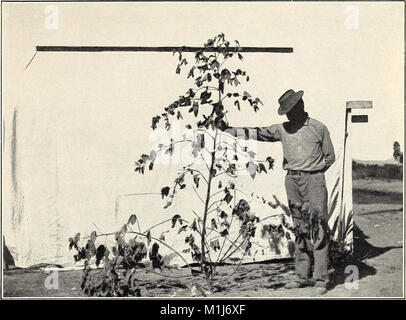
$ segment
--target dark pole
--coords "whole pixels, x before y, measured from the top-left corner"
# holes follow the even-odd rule
[[[346,107],[345,124],[344,142],[343,145],[343,155],[342,174],[341,193],[341,204],[340,209],[341,219],[345,218],[344,217],[343,214],[344,204],[343,206],[344,196],[344,188],[345,172],[346,144],[348,136],[348,123],[350,118],[351,112],[351,108]],[[343,241],[345,241],[345,235],[341,235],[343,236]]]
[[[253,53],[293,53],[293,47],[226,47],[222,48],[216,47],[207,47],[175,46],[160,46],[156,47],[150,46],[37,46],[35,51],[48,52],[173,52],[177,51],[188,52],[196,52],[200,50],[207,52],[230,52]]]

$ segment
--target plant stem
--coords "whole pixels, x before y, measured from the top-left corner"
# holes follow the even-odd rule
[[[216,146],[218,133],[218,129],[216,127],[213,144],[213,148],[211,154],[211,161],[209,170],[209,174],[207,190],[206,196],[205,207],[203,217],[202,227],[201,240],[201,248],[202,252],[201,261],[201,267],[203,268],[205,264],[206,260],[205,247],[206,239],[206,225],[208,213],[209,204],[211,196],[211,184],[214,177],[212,173],[214,168],[215,160]],[[221,80],[219,80],[218,87],[218,102],[221,103],[221,89],[220,91]],[[215,111],[214,106],[211,115],[213,115]]]
[[[210,198],[211,192],[211,184],[213,176],[212,173],[214,167],[215,159],[216,142],[217,136],[217,128],[216,130],[215,137],[213,145],[213,150],[211,153],[211,162],[209,172],[208,184],[207,189],[203,219],[202,227],[201,242],[202,255],[201,258],[201,266],[203,267],[206,261],[205,254],[205,247],[206,239],[205,241],[206,231],[206,224],[208,212]]]

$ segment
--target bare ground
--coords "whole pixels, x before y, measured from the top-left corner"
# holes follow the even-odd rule
[[[356,264],[359,271],[358,289],[348,289],[344,284],[344,279],[349,275],[343,270],[331,270],[332,286],[324,297],[403,297],[403,200],[402,181],[386,180],[369,180],[355,180],[353,189],[355,220],[354,241],[355,255],[361,260]],[[282,261],[278,262],[258,263],[241,266],[234,274],[235,266],[219,266],[215,285],[209,292],[205,281],[201,278],[192,276],[187,268],[177,269],[165,269],[153,272],[143,269],[137,270],[137,279],[143,297],[187,297],[196,296],[223,297],[317,297],[315,288],[304,288],[287,290],[282,287],[292,278],[294,268],[292,261]],[[59,290],[47,290],[44,285],[47,274],[40,270],[12,270],[4,272],[4,297],[83,297],[80,289],[81,271],[60,271]]]

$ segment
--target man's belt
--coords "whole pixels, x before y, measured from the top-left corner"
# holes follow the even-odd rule
[[[321,170],[309,171],[296,170],[292,170],[288,169],[287,172],[288,175],[299,175],[297,176],[306,175],[319,173],[324,171]]]

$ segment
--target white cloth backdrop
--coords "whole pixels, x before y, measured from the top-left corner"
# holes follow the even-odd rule
[[[159,193],[162,187],[171,185],[181,164],[176,159],[164,164],[157,164],[154,170],[143,175],[134,172],[134,162],[143,153],[148,153],[162,138],[164,130],[151,133],[151,117],[161,113],[163,108],[187,90],[191,83],[174,73],[174,58],[170,55],[139,53],[136,60],[133,54],[71,55],[38,55],[26,73],[21,87],[31,89],[22,92],[18,105],[8,105],[3,107],[3,178],[2,227],[6,243],[20,268],[43,263],[73,267],[73,252],[68,250],[68,238],[79,232],[84,236],[95,230],[99,233],[117,231],[132,213],[137,215],[143,231],[154,224],[178,214],[189,221],[194,218],[191,207],[201,214],[201,204],[189,187],[181,191],[173,205],[167,209],[163,209],[166,199],[162,200],[159,194],[151,195],[125,196],[129,194]],[[327,174],[332,228],[335,221],[347,221],[352,212],[350,135],[346,144],[346,164],[343,173],[343,154],[345,119],[345,104],[323,113],[311,104],[318,104],[315,95],[304,93],[305,106],[310,115],[326,124],[331,132],[337,160]],[[273,195],[286,204],[282,163],[282,149],[280,143],[258,143],[252,145],[260,160],[270,155],[275,159],[274,169],[265,174],[260,174],[253,180],[247,175],[237,178],[236,185],[249,195],[253,193],[273,202]],[[285,120],[276,115],[275,101],[278,97],[261,95],[265,105],[257,114],[243,107],[241,113],[233,112],[228,115],[231,126],[262,126]],[[283,62],[285,58],[281,56],[247,56],[243,60],[251,77],[248,90],[254,95],[260,95],[265,86],[256,87],[255,83],[261,79],[268,79],[277,93],[286,90],[286,83],[279,84],[278,73],[270,75],[261,65],[269,60]],[[244,258],[246,262],[289,257],[289,245],[286,239],[282,240],[277,249],[265,238],[261,238],[261,224],[258,226],[251,255]],[[260,201],[237,194],[238,198],[244,197],[259,218],[281,213],[281,209],[273,209]],[[171,232],[165,239],[181,251],[186,248],[184,231],[178,237]],[[158,236],[171,226],[170,223],[155,228],[151,235]],[[113,244],[111,237],[96,240]],[[340,191],[343,175],[345,180],[343,197]],[[263,223],[278,223],[278,218],[274,218]],[[347,235],[348,244],[353,243],[350,231]],[[43,73],[45,64],[50,71]],[[170,253],[161,245],[162,252]],[[182,263],[175,258],[172,263]],[[98,77],[103,73],[109,77]],[[184,124],[173,129],[184,128]],[[150,68],[145,69],[148,60]],[[191,254],[184,254],[190,260]]]
[[[132,159],[128,159],[128,179],[139,180],[137,187],[127,189],[128,195],[110,192],[114,187],[114,176],[119,173],[114,164],[102,159],[104,150],[92,150],[92,140],[80,141],[90,149],[88,157],[98,158],[103,167],[95,173],[109,178],[92,179],[92,175],[78,175],[75,167],[83,165],[83,160],[77,158],[85,157],[71,139],[71,134],[65,136],[60,134],[57,127],[64,125],[56,120],[54,109],[45,107],[38,110],[27,108],[13,108],[4,122],[5,136],[3,166],[4,191],[3,204],[3,228],[6,242],[19,267],[28,267],[40,263],[57,264],[73,268],[73,253],[68,251],[68,238],[78,232],[87,235],[93,230],[107,232],[116,231],[133,213],[137,215],[142,230],[177,214],[190,221],[194,218],[191,209],[201,212],[201,202],[196,202],[194,193],[189,190],[179,192],[173,205],[167,209],[163,209],[166,200],[162,200],[160,194],[132,195],[134,193],[158,193],[163,186],[170,185],[179,166],[175,164],[158,165],[155,170],[158,174],[147,172],[144,177],[132,172]],[[349,138],[346,144],[346,164],[343,168],[343,138],[340,144],[335,145],[337,160],[327,174],[327,182],[329,193],[330,226],[333,227],[336,221],[347,221],[352,212],[351,169],[351,155]],[[258,175],[253,182],[249,176],[242,176],[237,179],[237,186],[249,194],[256,192],[253,198],[237,193],[237,199],[241,197],[247,199],[253,212],[260,218],[282,212],[280,208],[273,209],[256,198],[257,195],[274,202],[273,194],[286,204],[286,198],[283,184],[284,172],[281,168],[281,154],[270,152],[276,160],[275,167],[268,175]],[[257,229],[251,256],[245,256],[244,262],[248,262],[290,257],[288,240],[282,239],[276,248],[269,243],[270,239],[261,237],[261,222]],[[166,234],[166,241],[180,252],[188,247],[184,242],[185,232],[178,235],[175,230]],[[169,222],[153,230],[152,235],[158,237],[161,233],[171,229]],[[109,212],[97,212],[94,203],[101,203],[108,207]],[[115,149],[127,148],[127,141],[115,140],[119,146]],[[86,127],[86,123],[77,122],[71,128],[73,133],[80,126]],[[231,239],[238,234],[238,224],[234,224]],[[278,223],[279,218],[265,220],[263,224]],[[107,242],[112,245],[112,239],[99,238],[97,242]],[[350,231],[345,239],[351,244],[353,235]],[[343,198],[341,192],[342,176],[345,181]],[[176,256],[172,263],[183,264]],[[162,252],[168,253],[172,252],[161,245]],[[190,254],[184,253],[185,258],[191,263]],[[341,126],[344,134],[344,123],[339,121],[337,125]],[[107,130],[105,140],[112,138]],[[236,252],[235,256],[240,258],[242,253]],[[260,154],[265,144],[260,144]],[[231,246],[226,244],[224,250]]]

